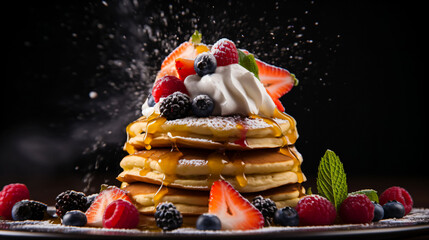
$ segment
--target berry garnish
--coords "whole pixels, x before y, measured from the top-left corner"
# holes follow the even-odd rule
[[[147,103],[149,107],[154,107],[156,103],[153,96],[151,92],[150,92],[147,98]]]
[[[281,209],[279,209],[277,210],[274,215],[274,223],[275,223],[282,226],[298,226],[299,222],[299,217],[297,212],[294,208],[290,207],[285,207]]]
[[[369,223],[373,220],[374,216],[374,205],[366,195],[362,194],[357,194],[355,195],[350,195],[344,200],[340,206],[339,213],[341,220],[346,223]]]
[[[207,95],[199,95],[195,97],[192,102],[192,111],[195,116],[200,117],[207,117],[211,115],[214,109],[214,101]]]
[[[413,205],[413,200],[410,194],[403,188],[401,187],[395,186],[387,189],[380,195],[380,204],[383,205],[389,201],[395,200],[399,202],[404,206],[405,210],[405,215],[409,213],[412,209]]]
[[[384,218],[384,210],[382,206],[378,203],[373,201],[372,203],[374,204],[374,218],[372,220],[373,222],[377,222],[382,219]]]
[[[176,229],[180,227],[183,223],[183,217],[182,215],[171,202],[165,202],[160,204],[156,207],[156,211],[154,217],[155,217],[156,225],[164,231],[167,231]]]
[[[206,52],[199,54],[196,58],[194,62],[194,69],[197,74],[201,77],[205,75],[214,73],[216,69],[217,65],[217,61],[215,57],[211,53],[207,52]]]
[[[72,190],[68,190],[66,191],[61,193],[56,197],[55,202],[56,200],[55,206],[57,215],[61,218],[62,218],[67,211],[75,210],[79,210],[84,211],[87,209],[87,200],[85,194],[81,192],[79,192]]]
[[[194,59],[197,55],[197,49],[193,46],[195,46],[192,42],[188,41],[189,42],[185,42],[180,45],[175,49],[166,57],[161,66],[161,68],[156,77],[156,79],[163,78],[161,77],[168,76],[173,76],[177,77],[179,76],[176,70],[175,64],[175,60],[178,58],[183,58]]]
[[[66,212],[62,219],[62,224],[68,226],[77,226],[82,227],[80,226],[85,226],[87,222],[87,218],[84,212],[83,212],[79,210],[74,210]]]
[[[160,79],[156,81],[152,90],[152,94],[154,98],[155,102],[159,102],[160,98],[165,97],[177,91],[181,92],[185,94],[189,94],[183,81],[178,78],[174,76],[165,76]]]
[[[187,116],[191,108],[191,101],[189,97],[185,94],[181,92],[176,92],[172,94],[171,94],[165,98],[163,100],[160,105],[160,114],[168,120],[172,120],[185,117]]]
[[[225,38],[223,38],[219,40],[211,47],[211,52],[214,56],[215,57],[217,62],[217,66],[224,66],[232,64],[236,64],[239,62],[239,58],[237,49],[235,45],[232,41]]]
[[[252,199],[252,205],[261,212],[264,218],[265,224],[267,226],[269,226],[271,224],[274,217],[274,215],[277,210],[276,204],[271,199],[262,197],[261,195],[257,196]]]
[[[192,59],[178,58],[175,60],[175,64],[176,70],[178,74],[178,78],[183,81],[184,81],[187,76],[191,75],[196,74],[194,67],[194,60]]]
[[[30,200],[23,200],[18,202],[13,206],[11,214],[12,215],[12,219],[16,221],[33,220],[42,220],[44,217],[47,210],[47,205],[41,202]]]
[[[284,108],[279,100],[279,98],[290,91],[292,87],[297,85],[298,81],[293,74],[291,74],[288,70],[268,64],[257,59],[256,60],[259,72],[259,78],[261,82],[266,88],[268,93],[280,111],[284,111]]]
[[[212,214],[206,213],[199,216],[196,222],[196,228],[199,230],[220,230],[222,226],[221,227],[221,222],[219,218],[216,215]]]
[[[103,227],[108,228],[137,228],[139,221],[139,213],[136,207],[130,202],[122,199],[118,199],[110,203],[107,207],[104,214],[103,219]]]
[[[214,181],[210,191],[209,206],[209,213],[214,214],[220,219],[222,225],[222,229],[227,230],[243,230],[258,229],[264,227],[264,220],[263,216],[248,200],[244,198],[227,182],[223,180]]]
[[[402,218],[405,214],[405,208],[402,203],[399,202],[395,200],[393,200],[388,202],[383,205],[384,215],[384,219],[395,218]]]
[[[87,217],[87,224],[90,226],[96,226],[100,227],[103,226],[103,217],[105,210],[110,203],[116,200],[121,199],[131,202],[131,199],[128,197],[126,192],[114,186],[108,186],[105,190],[101,191],[92,204],[85,213]]]
[[[298,203],[296,209],[299,215],[300,225],[330,225],[334,223],[336,216],[336,211],[334,205],[330,201],[323,197],[319,195],[308,195],[301,199]]]
[[[0,217],[5,220],[10,220],[11,218],[11,211],[15,203],[25,199],[29,199],[29,191],[25,184],[18,183],[13,183],[15,184],[10,184],[3,187],[2,191],[0,191]]]
[[[98,193],[93,193],[95,194],[92,194],[86,197],[87,201],[86,207],[85,211],[90,207],[97,197],[98,195]]]

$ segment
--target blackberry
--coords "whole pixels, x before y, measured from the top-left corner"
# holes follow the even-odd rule
[[[12,211],[12,219],[16,221],[33,220],[42,220],[44,217],[47,210],[47,205],[41,202],[30,200],[23,200],[18,202],[13,206]]]
[[[75,191],[73,190],[68,190],[66,191],[61,193],[57,196],[55,200],[56,202],[55,206],[57,215],[61,218],[62,218],[67,211],[75,210],[86,211],[87,207],[87,199],[84,193]]]
[[[185,94],[181,92],[175,92],[164,98],[160,105],[160,110],[161,116],[163,116],[167,118],[167,120],[172,120],[185,117],[187,116],[191,108],[191,101],[188,95]]]
[[[172,203],[167,202],[159,204],[156,208],[156,211],[154,217],[155,217],[156,225],[164,231],[173,230],[179,228],[183,223],[183,219],[182,215],[176,208]]]
[[[276,204],[272,200],[268,198],[264,198],[260,195],[255,197],[254,197],[252,201],[253,206],[261,212],[264,218],[265,224],[267,226],[271,225],[272,221],[273,221],[274,215],[277,209]]]

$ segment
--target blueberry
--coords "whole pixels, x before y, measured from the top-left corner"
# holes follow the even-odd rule
[[[216,69],[217,65],[216,59],[211,53],[207,52],[203,52],[197,56],[194,62],[194,68],[196,73],[201,77],[208,74],[214,73]]]
[[[65,212],[67,213],[63,216],[62,223],[63,225],[72,226],[85,226],[87,222],[87,218],[84,212],[83,212],[79,210],[72,210],[72,211]]]
[[[384,219],[393,218],[402,218],[405,214],[405,209],[403,205],[399,202],[395,200],[387,202],[383,205],[384,213]]]
[[[214,103],[212,99],[207,95],[199,95],[195,97],[192,102],[192,111],[196,117],[207,117],[211,115],[214,109]]]
[[[372,202],[374,206],[374,216],[372,222],[377,222],[382,219],[383,219],[384,215],[384,210],[382,206],[376,202],[372,201],[374,202]]]
[[[297,212],[294,208],[290,207],[284,207],[284,208],[277,210],[274,215],[274,223],[275,223],[282,226],[298,226],[299,222],[299,217]]]
[[[23,200],[18,202],[13,206],[11,214],[12,214],[12,219],[16,221],[33,220],[42,220],[44,217],[47,210],[47,205],[43,203],[37,201],[29,200]]]
[[[155,106],[156,103],[152,94],[153,93],[149,93],[147,100],[148,106],[151,107]]]
[[[221,224],[220,220],[216,215],[206,213],[208,214],[203,214],[198,217],[196,224],[196,228],[199,230],[220,230],[221,228]]]

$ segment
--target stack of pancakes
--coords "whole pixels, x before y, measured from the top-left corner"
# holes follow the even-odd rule
[[[223,179],[227,181],[246,198],[250,200],[257,195],[272,199],[279,208],[287,206],[295,206],[304,193],[301,183],[306,180],[301,170],[302,157],[295,148],[294,144],[298,136],[295,125],[295,121],[291,116],[276,110],[273,118],[267,118],[254,115],[248,117],[238,116],[212,116],[203,118],[189,117],[173,120],[167,120],[155,111],[148,117],[142,117],[127,126],[128,140],[123,148],[130,154],[122,159],[120,165],[123,169],[118,178],[122,183],[122,188],[129,192],[139,211],[144,215],[152,216],[158,203],[167,201],[172,202],[184,216],[197,216],[208,211],[209,192],[213,182],[219,179]]]

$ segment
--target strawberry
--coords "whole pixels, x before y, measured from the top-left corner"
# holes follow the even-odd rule
[[[239,58],[237,49],[234,43],[226,38],[223,38],[219,40],[212,46],[211,51],[211,53],[215,56],[217,64],[217,66],[224,66],[232,64],[236,64],[239,62]]]
[[[191,75],[196,74],[196,72],[194,68],[194,60],[190,59],[181,58],[177,58],[175,61],[175,65],[178,76],[180,80],[184,81],[187,76]]]
[[[108,188],[99,193],[97,197],[85,213],[87,220],[87,225],[92,226],[103,227],[103,216],[108,205],[114,201],[120,199],[125,200],[131,202],[131,200],[128,196],[126,192],[117,187],[113,186],[109,186]]]
[[[244,198],[227,182],[223,180],[214,181],[210,191],[209,208],[209,213],[214,214],[220,219],[223,230],[243,230],[258,229],[264,227],[264,220],[263,216],[248,200]]]

